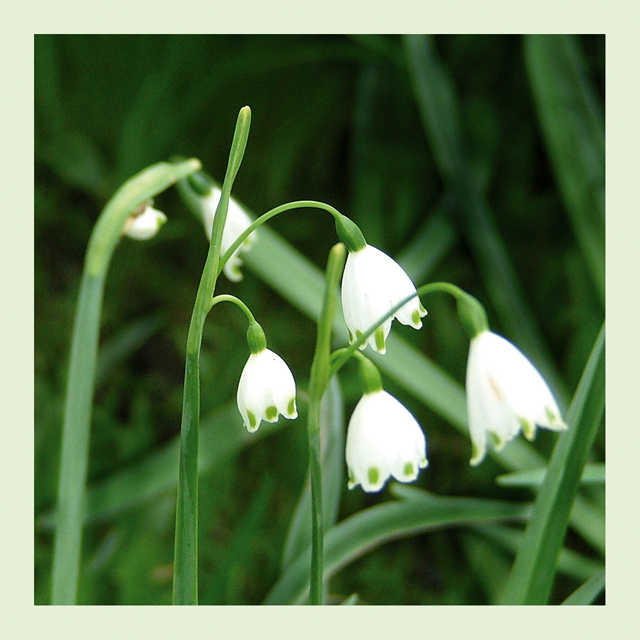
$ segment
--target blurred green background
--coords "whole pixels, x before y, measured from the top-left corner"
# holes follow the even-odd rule
[[[179,155],[199,158],[210,175],[223,179],[237,111],[246,104],[253,110],[249,144],[233,193],[255,215],[293,199],[317,199],[331,204],[359,223],[368,241],[401,260],[417,283],[447,279],[472,293],[486,305],[492,328],[516,342],[545,372],[566,409],[604,317],[604,37],[439,36],[433,37],[310,35],[123,36],[35,36],[35,603],[48,603],[53,535],[44,518],[55,502],[64,391],[73,316],[88,237],[101,209],[120,184],[147,165]],[[101,329],[101,357],[92,422],[89,485],[96,486],[120,475],[126,495],[128,479],[166,447],[174,446],[179,431],[186,335],[207,246],[200,224],[171,189],[155,201],[170,219],[157,237],[146,243],[122,240],[107,277]],[[258,604],[278,578],[284,541],[305,480],[307,458],[304,422],[283,423],[213,461],[200,480],[200,604]],[[513,557],[475,530],[445,530],[398,540],[375,549],[331,579],[330,593],[345,597],[357,591],[362,602],[376,604],[485,604]],[[105,604],[170,604],[175,491],[168,485],[151,498],[99,516],[85,528],[79,602]],[[385,387],[405,403],[426,430],[431,464],[416,484],[439,495],[529,499],[527,492],[496,487],[500,467],[492,459],[471,470],[469,441],[396,382],[385,378]],[[301,416],[316,335],[313,322],[252,274],[253,264],[238,285],[221,278],[218,290],[240,295],[266,330],[270,346],[288,361],[299,383]],[[247,356],[244,317],[222,305],[208,318],[202,353],[202,417],[214,420],[219,407],[233,407],[238,378]],[[421,332],[394,325],[393,329],[463,385],[468,344],[449,298],[437,296],[424,301],[430,313]],[[336,236],[331,217],[317,210],[278,216],[269,226],[321,269]],[[391,497],[346,490],[346,474],[338,520]],[[347,417],[361,394],[354,368],[347,367],[341,381]],[[561,577],[553,597],[559,602],[579,584]],[[541,431],[535,446],[548,455],[557,437]],[[572,533],[566,543],[589,556],[599,556]],[[593,460],[604,460],[604,434],[599,433]],[[162,472],[169,485],[178,469],[170,465]],[[591,489],[594,504],[603,504],[603,491]]]

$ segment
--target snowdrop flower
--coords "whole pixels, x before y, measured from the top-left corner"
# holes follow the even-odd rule
[[[269,422],[277,422],[279,413],[290,419],[296,418],[297,414],[295,398],[295,382],[291,371],[282,358],[272,351],[263,347],[260,351],[251,354],[244,368],[240,378],[237,395],[237,404],[244,423],[249,432],[255,432],[263,419]]]
[[[468,416],[473,452],[470,464],[477,465],[485,458],[487,433],[491,436],[497,451],[522,431],[527,439],[534,440],[537,425],[557,432],[566,429],[555,400],[547,384],[534,366],[515,346],[501,336],[485,329],[471,339],[467,365],[466,382]]]
[[[416,291],[414,284],[399,264],[384,252],[366,243],[363,248],[355,251],[349,251],[342,280],[341,295],[345,321],[349,330],[351,343],[358,338],[395,305]],[[422,325],[421,317],[428,314],[417,296],[399,309],[394,315],[401,323],[419,329]],[[365,349],[366,344],[382,355],[386,352],[385,342],[389,334],[393,318],[388,318],[367,340],[360,348]]]
[[[349,475],[349,490],[360,484],[365,492],[379,492],[391,475],[400,482],[411,482],[418,478],[419,470],[428,466],[426,454],[426,439],[418,423],[408,410],[397,399],[381,389],[363,395],[352,415],[349,423],[346,441],[346,459]]]
[[[141,240],[146,240],[152,238],[167,221],[166,215],[148,204],[141,206],[139,210],[127,218],[122,233],[134,239]]]
[[[227,216],[221,242],[220,256],[222,257],[240,235],[252,224],[252,220],[234,199],[230,197]],[[208,240],[210,241],[215,213],[221,196],[221,190],[213,185],[210,194],[201,198],[203,214],[203,221]],[[242,280],[242,274],[240,270],[242,263],[240,256],[241,251],[246,251],[253,243],[255,239],[253,232],[232,255],[224,267],[224,273],[229,280],[235,282]]]

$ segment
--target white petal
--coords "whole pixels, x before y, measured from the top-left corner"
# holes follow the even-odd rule
[[[141,214],[130,216],[127,220],[123,229],[123,234],[134,239],[141,240],[146,240],[155,236],[159,230],[167,220],[166,215],[160,211],[148,205]]]
[[[295,383],[292,373],[282,358],[267,348],[258,353],[250,355],[241,375],[238,387],[237,398],[238,408],[243,418],[243,422],[249,431],[254,432],[259,426],[261,420],[276,422],[279,414],[291,419],[297,417],[297,411],[295,405]]]
[[[511,343],[500,336],[489,331],[484,331],[471,340],[468,360],[466,381],[468,414],[470,433],[474,448],[471,464],[478,464],[484,457],[486,450],[486,434],[491,432],[496,440],[496,448],[500,449],[507,442],[519,435],[523,425],[528,426],[524,434],[533,439],[536,425],[558,431],[566,427],[562,421],[557,405],[549,388],[540,374],[527,358]]]
[[[235,241],[253,222],[244,210],[234,199],[230,197],[221,243],[220,255],[222,257]],[[242,263],[240,252],[248,250],[255,240],[255,233],[251,233],[234,253],[224,266],[224,273],[229,280],[236,282],[242,280],[242,274],[240,270]],[[215,212],[221,196],[221,190],[214,186],[211,195],[201,198],[203,217],[203,222],[208,239],[210,240]]]
[[[391,257],[370,244],[359,251],[349,253],[346,263],[342,282],[341,295],[345,321],[353,339],[366,331],[392,308],[402,300],[416,291],[415,287],[407,274]],[[394,316],[402,323],[418,328],[422,326],[420,318],[426,314],[417,296],[398,310]],[[380,353],[385,353],[385,342],[391,328],[392,317],[383,323],[381,331],[370,335],[366,342],[371,348]]]
[[[420,468],[427,467],[426,448],[426,440],[420,427],[409,411],[392,396],[383,390],[364,395],[355,408],[349,423],[346,445],[346,459],[350,477],[349,487],[352,488],[360,484],[365,492],[376,492],[382,488],[391,475],[401,482],[409,482],[416,479]]]

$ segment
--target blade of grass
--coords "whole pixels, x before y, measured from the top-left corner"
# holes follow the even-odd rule
[[[100,319],[104,284],[109,264],[127,217],[143,203],[167,188],[176,181],[199,169],[199,161],[192,160],[179,164],[159,163],[146,169],[129,180],[121,187],[107,204],[94,227],[88,246],[74,323],[65,403],[58,491],[58,523],[55,534],[52,579],[52,604],[74,604],[76,600],[82,537],[82,502],[88,462],[89,437]]]
[[[496,478],[496,483],[501,486],[510,487],[539,487],[543,482],[548,468],[541,468],[501,475]],[[603,484],[605,481],[605,465],[601,463],[596,464],[587,464],[584,469],[583,473],[580,480],[582,484],[589,483],[596,483]]]
[[[575,592],[561,603],[563,605],[590,605],[598,597],[605,587],[605,570],[603,569],[595,574],[575,591]]]
[[[571,510],[588,453],[603,415],[604,405],[605,329],[603,325],[567,414],[566,421],[570,428],[559,438],[549,465],[545,480],[539,490],[531,518],[503,594],[503,603],[508,604],[546,604],[550,593],[556,571],[557,557],[563,541]]]
[[[341,392],[337,379],[333,377],[321,404],[320,423],[320,434],[322,442],[323,514],[325,531],[335,523],[343,484],[344,438],[344,408]],[[308,477],[293,517],[283,552],[282,569],[284,569],[311,544],[311,533],[309,525],[311,518],[311,489],[310,480]]]
[[[241,165],[247,143],[251,118],[250,107],[243,107],[238,114],[220,197],[214,218],[208,252],[197,292],[187,338],[186,357],[180,437],[181,441],[176,509],[173,587],[173,605],[198,605],[198,461],[200,418],[200,354],[204,325],[216,287],[221,243],[232,186]]]
[[[569,577],[579,580],[588,580],[596,572],[603,568],[602,563],[587,557],[563,546],[558,557],[558,572]],[[474,525],[473,529],[483,536],[498,544],[514,556],[520,547],[524,533],[523,531],[504,526],[493,525],[493,526]]]
[[[531,87],[547,148],[557,181],[579,245],[591,274],[593,283],[603,305],[605,300],[605,233],[604,210],[605,174],[605,142],[603,118],[595,102],[592,89],[585,74],[576,37],[564,35],[526,35],[524,39],[524,53]]]
[[[362,511],[343,521],[328,531],[325,540],[325,579],[329,578],[342,568],[374,548],[391,540],[430,530],[463,526],[471,523],[521,519],[527,516],[531,506],[504,502],[461,498],[446,498],[434,496],[426,494],[411,499],[385,503]],[[298,604],[304,601],[308,593],[309,577],[309,548],[293,562],[267,595],[264,604]]]

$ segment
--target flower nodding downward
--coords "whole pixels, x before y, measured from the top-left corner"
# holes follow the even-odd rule
[[[385,253],[369,244],[360,250],[349,252],[344,271],[342,282],[341,295],[345,321],[349,330],[351,342],[356,340],[396,305],[416,291],[414,284],[399,264]],[[417,296],[401,307],[394,315],[401,323],[419,329],[422,325],[421,318],[427,313]],[[386,352],[386,340],[390,330],[393,318],[388,318],[366,340],[361,349],[368,345],[382,355]]]
[[[556,402],[547,384],[532,363],[511,342],[488,330],[477,333],[470,343],[466,377],[467,404],[469,425],[473,451],[470,463],[475,466],[485,458],[487,445],[487,432],[491,435],[495,448],[499,450],[522,431],[527,439],[533,440],[537,427],[558,431],[566,429]]]
[[[140,209],[127,218],[122,233],[133,239],[140,240],[146,240],[154,237],[162,226],[166,223],[167,219],[166,215],[160,211],[153,208],[149,203],[140,207]]]
[[[287,418],[292,419],[297,417],[296,400],[295,402],[296,389],[293,374],[282,358],[269,349],[264,348],[260,351],[250,355],[241,375],[238,387],[237,398],[237,405],[246,427],[250,432],[257,431],[261,421],[276,422],[280,413]]]
[[[346,459],[349,475],[349,489],[360,484],[365,492],[376,492],[381,490],[390,476],[401,482],[413,482],[418,476],[419,470],[427,467],[426,440],[421,428],[409,411],[395,398],[383,390],[364,394],[356,407],[349,422],[346,443]]]

